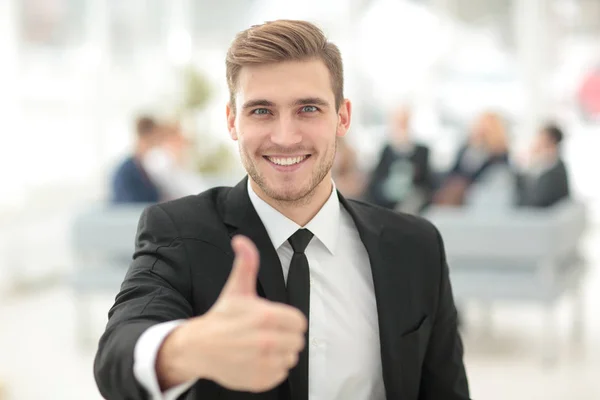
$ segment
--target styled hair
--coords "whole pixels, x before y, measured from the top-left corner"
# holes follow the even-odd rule
[[[314,59],[321,60],[329,70],[332,89],[335,96],[336,110],[341,106],[343,99],[343,65],[340,51],[336,45],[328,41],[321,29],[309,22],[296,20],[277,20],[254,26],[239,33],[231,44],[226,57],[226,75],[230,96],[230,106],[235,112],[235,97],[240,71],[245,66],[259,65],[291,61],[304,61]]]
[[[545,126],[543,130],[553,143],[557,146],[563,141],[564,136],[563,132],[557,125],[553,123],[550,123]]]
[[[153,117],[146,115],[141,115],[136,120],[136,132],[138,137],[146,137],[155,132],[158,125],[156,121]]]

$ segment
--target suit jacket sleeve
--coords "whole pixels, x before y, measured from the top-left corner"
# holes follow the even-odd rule
[[[155,324],[168,321],[192,317],[190,268],[183,242],[172,220],[160,205],[148,207],[143,213],[139,223],[134,256],[113,306],[109,312],[109,319],[105,332],[101,337],[94,364],[94,374],[100,392],[107,399],[145,399],[148,395],[135,378],[133,370],[135,345],[142,333]]]
[[[463,359],[463,345],[458,331],[457,320],[457,312],[454,302],[443,243],[440,233],[436,230],[440,254],[441,276],[439,284],[439,299],[437,309],[433,322],[433,328],[425,358],[422,372],[421,385],[419,400],[466,400],[470,399],[468,384]]]

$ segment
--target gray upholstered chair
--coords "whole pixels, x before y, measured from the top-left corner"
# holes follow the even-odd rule
[[[87,209],[77,214],[73,222],[71,234],[71,241],[74,263],[70,281],[75,296],[78,336],[81,344],[88,344],[90,339],[89,300],[90,295],[100,292],[116,294],[124,277],[126,271],[131,261],[134,250],[135,236],[140,216],[146,205],[135,205],[103,205]]]
[[[462,208],[430,208],[425,216],[439,228],[444,240],[454,293],[457,303],[475,300],[485,303],[500,301],[534,301],[544,306],[547,313],[545,359],[552,360],[556,357],[556,344],[553,336],[558,330],[554,323],[554,304],[566,294],[572,295],[574,300],[573,330],[578,337],[582,332],[581,287],[585,266],[579,251],[580,240],[586,228],[586,210],[583,204],[570,200],[566,200],[547,209],[466,207]]]

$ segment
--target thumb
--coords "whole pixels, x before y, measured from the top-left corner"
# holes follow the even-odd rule
[[[232,296],[249,296],[256,295],[256,283],[259,264],[259,256],[257,248],[249,238],[242,236],[237,236],[232,239],[232,246],[235,253],[235,257],[232,270],[221,294],[222,297]]]

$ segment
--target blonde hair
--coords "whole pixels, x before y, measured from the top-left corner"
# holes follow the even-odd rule
[[[486,111],[480,117],[480,121],[484,127],[484,140],[489,150],[495,153],[500,153],[506,151],[508,148],[508,137],[505,123],[500,114],[490,111]]]
[[[309,22],[294,20],[278,20],[254,26],[239,33],[231,44],[226,57],[226,75],[230,96],[230,105],[235,112],[235,96],[240,71],[245,66],[257,65],[290,61],[301,61],[316,59],[323,61],[330,73],[331,85],[335,96],[336,110],[340,107],[343,100],[343,66],[340,51],[336,45],[328,41],[321,29]]]

